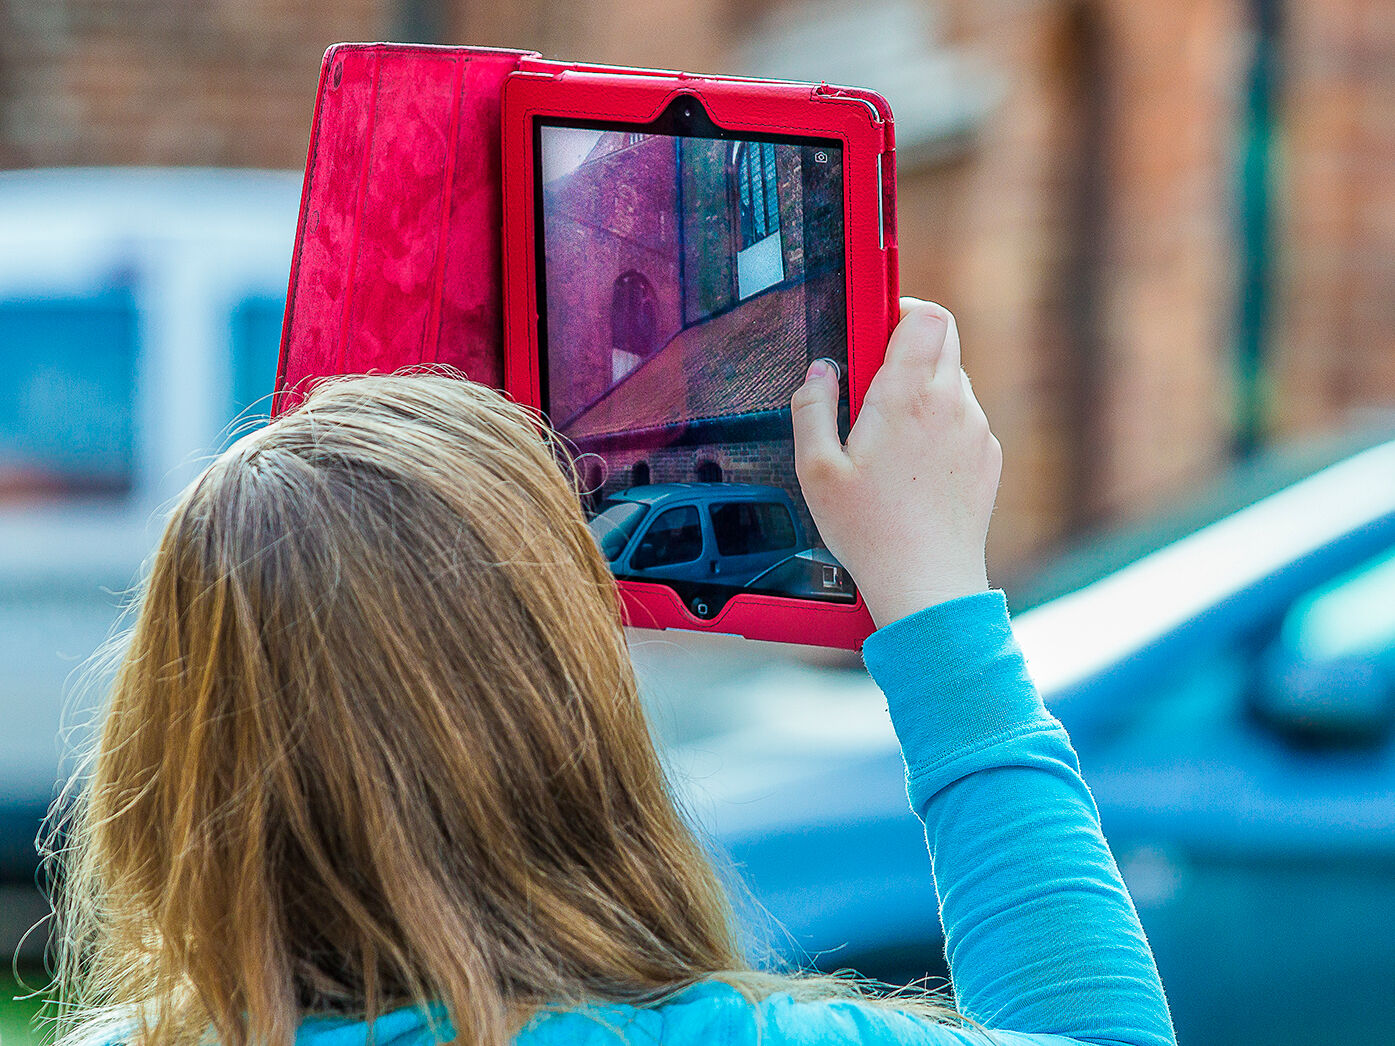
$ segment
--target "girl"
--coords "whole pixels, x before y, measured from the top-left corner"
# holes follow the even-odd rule
[[[611,577],[585,523],[576,494],[531,414],[481,386],[437,376],[370,377],[326,384],[298,410],[236,443],[183,494],[157,551],[64,855],[60,979],[63,1044],[322,1046],[539,1043],[955,1043],[991,1035],[1001,1042],[1172,1043],[1172,1032],[1155,966],[1063,732],[1039,702],[1011,635],[1002,595],[988,591],[983,551],[1001,455],[961,368],[953,319],[940,307],[909,301],[846,447],[836,435],[836,371],[819,360],[793,399],[798,474],[822,536],[858,582],[880,630],[865,645],[866,664],[886,694],[907,762],[910,800],[926,826],[960,1016],[922,999],[876,1004],[839,979],[757,973],[744,962],[728,902],[703,850],[675,810],[640,709]]]

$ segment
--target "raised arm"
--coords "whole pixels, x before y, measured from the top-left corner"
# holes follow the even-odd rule
[[[1065,732],[1042,706],[1013,638],[1001,592],[957,598],[899,620],[868,639],[864,653],[869,669],[885,693],[906,756],[911,804],[925,822],[954,988],[961,1011],[988,1027],[1021,1032],[1061,1034],[1083,1042],[1171,1046],[1174,1038],[1155,963],[1127,892],[1100,829],[1096,810]]]
[[[911,803],[926,825],[953,982],[961,1012],[990,1027],[1033,1035],[1065,1035],[1084,1042],[1162,1046],[1174,1041],[1163,992],[1140,924],[1099,827],[1098,816],[1064,731],[1042,706],[1012,635],[1002,595],[988,591],[983,550],[1001,465],[1001,451],[961,369],[954,318],[938,306],[906,300],[902,319],[845,447],[835,428],[836,380],[831,368],[816,363],[794,400],[797,469],[821,535],[856,580],[880,629],[863,650],[870,670],[885,692],[906,758]]]

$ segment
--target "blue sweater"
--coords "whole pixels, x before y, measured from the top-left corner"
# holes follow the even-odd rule
[[[884,693],[905,755],[910,804],[924,821],[958,1007],[1006,1045],[1090,1043],[1118,1046],[1171,1046],[1175,1042],[1158,974],[1135,911],[1100,830],[1096,810],[1065,732],[1041,703],[1011,632],[1002,593],[985,593],[934,606],[880,630],[864,644],[865,664]],[[798,1002],[778,993],[754,1007],[729,986],[703,982],[657,1007],[600,1005],[538,1016],[518,1035],[518,1046],[598,1046],[718,1043],[757,1046],[855,1042],[869,1045],[982,1043],[981,1033],[939,1025],[854,1001]],[[374,1046],[427,1046],[431,1037],[419,1012],[399,1009],[374,1022]],[[302,1026],[298,1046],[363,1046],[368,1028],[360,1023],[314,1019]]]

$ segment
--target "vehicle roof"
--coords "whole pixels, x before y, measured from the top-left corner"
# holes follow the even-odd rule
[[[1374,414],[1357,427],[1302,437],[1270,448],[1238,462],[1206,480],[1182,498],[1142,517],[1125,519],[1080,533],[1044,564],[1036,563],[1017,569],[1001,568],[994,579],[1013,595],[1013,611],[1020,613],[1085,587],[1173,543],[1203,529],[1360,452],[1395,439],[1395,414],[1385,417]]]
[[[284,272],[288,266],[298,218],[302,174],[287,171],[159,168],[64,168],[0,172],[0,285],[8,293],[43,292],[52,287],[94,281],[144,265],[150,257],[205,256],[239,268],[253,266]]]
[[[74,167],[0,171],[0,213],[6,220],[0,232],[9,236],[64,214],[86,219],[95,217],[104,224],[140,229],[151,215],[178,216],[201,225],[230,222],[242,228],[282,227],[278,216],[267,215],[257,204],[283,201],[289,196],[298,202],[303,178],[301,172],[245,169],[127,167]],[[180,225],[170,231],[187,233],[189,227]]]
[[[772,486],[722,482],[688,482],[681,483],[653,484],[628,488],[609,495],[607,500],[636,502],[653,505],[667,502],[721,500],[774,500],[783,503],[791,502],[790,495],[784,489]]]
[[[1395,441],[1352,455],[1073,594],[1015,616],[1015,631],[1046,702],[1068,725],[1079,749],[1091,760],[1092,783],[1107,782],[1114,810],[1147,796],[1125,797],[1113,774],[1139,774],[1146,749],[1159,773],[1183,774],[1154,743],[1160,737],[1203,740],[1210,757],[1197,759],[1186,772],[1244,778],[1247,791],[1220,792],[1199,786],[1187,812],[1189,831],[1218,837],[1246,816],[1245,832],[1275,842],[1275,825],[1295,815],[1328,827],[1337,811],[1347,843],[1393,848],[1388,795],[1395,786],[1395,736],[1361,758],[1300,753],[1249,720],[1238,701],[1203,703],[1204,730],[1186,702],[1161,707],[1175,669],[1222,656],[1263,621],[1273,621],[1307,593],[1395,546]],[[729,737],[709,733],[694,740],[708,760],[721,748],[732,771],[703,785],[735,804],[721,816],[721,829],[755,838],[773,825],[834,816],[799,789],[826,773],[831,793],[858,796],[858,817],[900,816],[906,806],[896,739],[880,710],[885,701],[865,674],[850,673],[835,682],[800,670],[777,674],[765,668],[760,701],[744,690],[731,704],[738,726]],[[721,702],[708,679],[695,674],[705,714]],[[812,688],[836,691],[825,710],[810,716]],[[1311,777],[1295,768],[1320,764],[1327,780],[1316,798]],[[886,786],[879,792],[848,781],[869,774]],[[798,779],[801,787],[780,794],[779,784]]]
[[[1134,673],[1145,672],[1246,628],[1320,584],[1386,549],[1395,538],[1395,445],[1391,440],[1352,455],[1141,558],[1095,582],[1016,617],[1015,630],[1037,684],[1057,710],[1070,703],[1089,721],[1127,703]]]
[[[1297,746],[1256,719],[1246,706],[1246,654],[1262,621],[1271,633],[1297,601],[1339,576],[1349,586],[1366,580],[1395,549],[1395,441],[1349,456],[1158,550],[1075,593],[1015,616],[1015,630],[1048,706],[1068,725],[1122,865],[1134,855],[1161,854],[1184,873],[1191,861],[1245,862],[1252,866],[1307,860],[1385,863],[1395,854],[1395,732],[1360,748]],[[771,664],[780,653],[732,640],[695,672],[695,652],[666,635],[666,642],[634,646],[653,720],[687,727],[666,749],[687,803],[741,867],[784,936],[804,949],[901,947],[938,938],[933,892],[926,875],[923,830],[906,805],[904,767],[880,691],[863,672],[824,672],[808,663]]]

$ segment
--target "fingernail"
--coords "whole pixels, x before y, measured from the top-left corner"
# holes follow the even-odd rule
[[[837,361],[831,358],[825,357],[814,360],[811,364],[806,375],[806,381],[829,374],[834,375],[835,381],[841,379],[841,368]]]

